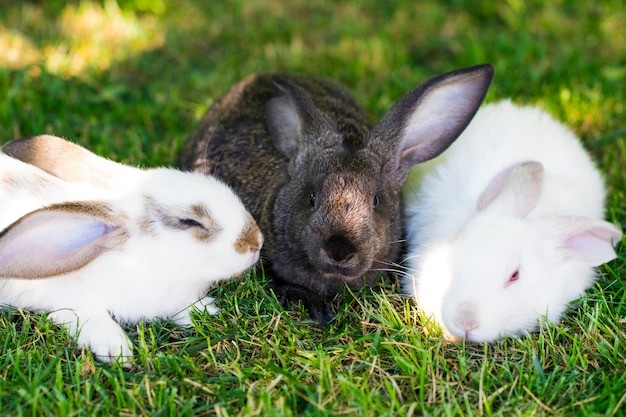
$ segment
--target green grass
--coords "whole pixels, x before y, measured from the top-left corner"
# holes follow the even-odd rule
[[[487,101],[508,97],[545,108],[577,131],[605,174],[609,188],[607,218],[626,229],[626,5],[623,0],[579,1],[394,1],[365,0],[348,2],[259,0],[190,1],[107,0],[103,2],[0,2],[0,142],[41,133],[51,133],[70,138],[109,158],[144,166],[170,165],[204,111],[228,87],[251,72],[283,70],[308,73],[336,80],[348,87],[376,120],[406,91],[431,76],[462,66],[491,61],[498,70]],[[604,276],[560,323],[522,340],[507,339],[495,344],[448,344],[423,332],[413,303],[395,294],[394,284],[343,294],[337,321],[328,329],[317,329],[302,312],[285,311],[263,289],[268,280],[263,274],[221,284],[211,290],[223,312],[216,317],[198,317],[193,331],[184,331],[168,323],[147,323],[128,330],[136,347],[136,366],[130,370],[95,362],[90,352],[80,352],[64,332],[41,315],[13,310],[0,312],[0,415],[206,415],[229,416],[266,415],[589,415],[614,416],[626,413],[626,244],[618,245],[619,259],[600,269]]]

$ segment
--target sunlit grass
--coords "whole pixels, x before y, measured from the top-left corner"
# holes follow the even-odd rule
[[[573,128],[595,158],[608,184],[607,218],[626,229],[626,117],[625,110],[626,12],[623,1],[573,2],[565,0],[544,1],[346,1],[265,0],[201,1],[118,0],[69,2],[65,1],[3,3],[0,15],[0,144],[16,137],[47,133],[68,137],[107,157],[143,166],[170,165],[207,107],[232,84],[254,71],[293,71],[316,75],[346,84],[376,121],[403,93],[428,77],[458,67],[491,61],[497,69],[487,101],[508,97],[519,103],[539,105]],[[446,343],[436,332],[425,333],[415,303],[399,295],[396,283],[342,294],[335,323],[328,329],[316,328],[302,311],[286,311],[263,289],[268,280],[264,273],[217,285],[209,294],[218,298],[222,313],[214,317],[197,316],[193,331],[184,331],[167,322],[143,323],[128,330],[136,348],[135,368],[128,370],[96,362],[89,351],[77,350],[70,337],[39,314],[13,310],[0,312],[0,413],[11,415],[260,415],[445,415],[620,415],[626,407],[626,245],[618,244],[619,259],[601,268],[603,276],[559,323],[521,340],[507,339],[491,345]]]
[[[162,46],[164,42],[164,34],[155,18],[150,15],[139,17],[131,13],[124,14],[115,1],[108,0],[102,5],[90,2],[68,3],[58,15],[46,15],[40,6],[26,3],[21,8],[5,8],[7,15],[5,22],[11,22],[0,27],[0,65],[15,69],[26,68],[32,65],[39,65],[49,72],[63,76],[78,76],[83,72],[92,70],[105,71],[116,61],[122,61],[139,53]]]

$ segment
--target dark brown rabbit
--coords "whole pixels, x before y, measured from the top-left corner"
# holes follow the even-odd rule
[[[408,93],[395,104],[376,126],[372,127],[366,115],[345,90],[331,83],[309,77],[290,75],[253,75],[237,84],[209,109],[179,156],[180,167],[215,175],[233,187],[255,219],[265,236],[262,258],[272,269],[272,289],[284,305],[302,302],[314,320],[324,325],[333,317],[330,301],[345,286],[354,287],[373,284],[380,275],[393,268],[401,247],[402,233],[400,190],[411,166],[439,155],[453,142],[471,120],[484,98],[493,76],[492,65],[482,65],[455,71],[433,78]]]

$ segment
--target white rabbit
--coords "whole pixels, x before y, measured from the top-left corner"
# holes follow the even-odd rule
[[[446,338],[450,340],[493,341],[502,336],[519,336],[536,329],[541,317],[557,323],[567,306],[591,285],[596,275],[594,268],[617,257],[612,246],[621,239],[621,230],[603,220],[605,192],[602,177],[575,135],[563,125],[538,108],[516,106],[508,100],[482,107],[459,138],[447,151],[431,162],[414,167],[403,190],[408,246],[408,275],[403,278],[404,289],[416,299],[422,312],[440,325]]]
[[[90,348],[98,359],[109,362],[119,359],[127,363],[132,357],[132,345],[118,323],[129,323],[156,318],[171,319],[181,325],[190,325],[190,313],[195,307],[213,314],[218,311],[204,292],[216,281],[234,276],[256,263],[263,240],[256,223],[230,188],[214,178],[202,174],[188,173],[166,168],[138,169],[101,158],[79,146],[54,136],[39,136],[7,143],[0,154],[0,231],[0,276],[0,304],[47,312],[50,319],[66,326],[79,343]]]

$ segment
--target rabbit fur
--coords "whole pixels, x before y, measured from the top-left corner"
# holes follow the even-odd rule
[[[212,177],[165,168],[140,169],[124,165],[102,158],[75,144],[57,137],[45,135],[9,142],[0,154],[0,304],[46,312],[51,320],[65,326],[80,345],[90,348],[98,359],[109,362],[116,360],[129,364],[132,357],[132,344],[118,323],[130,324],[154,318],[170,319],[181,325],[191,325],[190,313],[196,309],[214,314],[219,311],[205,294],[211,283],[239,274],[257,262],[263,240],[256,223],[229,187]]]
[[[429,162],[413,168],[403,189],[407,236],[409,274],[403,280],[405,291],[415,298],[424,315],[442,328],[444,337],[450,340],[493,341],[503,336],[520,336],[536,329],[541,319],[557,322],[569,304],[589,287],[597,275],[593,268],[616,257],[613,244],[621,240],[621,230],[604,220],[605,190],[602,177],[577,137],[565,126],[537,107],[515,105],[509,99],[481,108],[461,136],[445,153]]]
[[[217,176],[235,189],[259,225],[266,239],[261,258],[271,269],[271,288],[284,306],[302,304],[315,321],[325,326],[333,317],[331,302],[342,288],[370,285],[387,272],[395,270],[402,239],[402,220],[400,202],[400,190],[411,166],[434,157],[447,148],[465,127],[483,100],[493,76],[493,67],[487,64],[454,71],[431,79],[405,94],[374,127],[349,93],[335,84],[308,76],[283,74],[255,74],[236,84],[209,109],[179,155],[179,165],[183,168]]]

